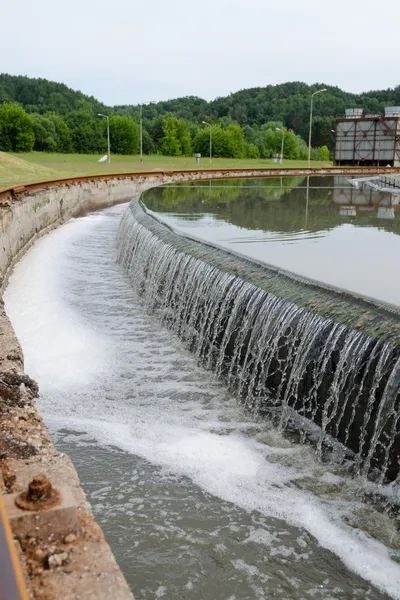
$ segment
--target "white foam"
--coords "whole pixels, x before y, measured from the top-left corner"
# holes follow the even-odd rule
[[[63,291],[68,263],[68,253],[75,239],[95,226],[98,221],[90,217],[71,221],[58,230],[40,239],[15,267],[4,295],[6,310],[17,333],[24,352],[26,370],[36,379],[46,382],[46,386],[81,385],[88,384],[91,380],[106,364],[106,340],[87,326],[63,296]]]
[[[400,566],[391,560],[388,549],[382,544],[345,524],[334,506],[294,487],[292,483],[313,466],[306,464],[304,470],[289,468],[268,461],[268,456],[280,451],[245,435],[246,417],[231,399],[224,397],[209,375],[199,370],[191,357],[183,353],[178,343],[153,320],[143,315],[137,306],[113,307],[113,316],[108,315],[108,332],[94,325],[96,320],[85,319],[77,305],[72,304],[64,277],[73,275],[72,264],[78,271],[76,277],[88,276],[71,246],[90,236],[107,216],[100,216],[75,221],[39,241],[17,266],[6,293],[6,306],[23,346],[28,372],[38,379],[42,391],[41,408],[48,423],[55,427],[67,427],[90,434],[102,444],[110,444],[147,460],[171,473],[188,477],[204,490],[247,511],[255,511],[284,520],[291,525],[306,529],[325,548],[339,556],[347,567],[396,599],[400,599]],[[128,302],[130,293],[122,279],[117,285],[115,280],[108,299],[110,307],[125,294]],[[214,428],[221,423],[230,432],[221,436]],[[117,330],[129,321],[125,339]],[[90,259],[88,251],[81,245],[82,261]],[[98,277],[106,278],[107,274],[100,266]],[[207,396],[207,402],[201,402],[200,395]],[[96,289],[90,292],[96,297]]]

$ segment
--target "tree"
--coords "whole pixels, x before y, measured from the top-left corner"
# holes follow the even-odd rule
[[[77,110],[70,112],[67,116],[66,120],[71,132],[73,151],[80,153],[94,153],[103,151],[107,147],[106,134],[106,125],[105,120],[95,119],[91,105],[85,100],[79,100],[77,103]]]
[[[226,145],[226,152],[225,156],[232,158],[240,158],[244,157],[245,153],[245,144],[244,137],[242,129],[238,123],[232,123],[227,127],[225,131]]]
[[[283,157],[289,159],[294,160],[298,160],[300,157],[300,151],[297,137],[296,136],[293,131],[284,129],[284,148]]]
[[[162,154],[172,156],[181,156],[182,153],[180,143],[178,137],[177,125],[178,121],[175,117],[166,117],[163,121],[163,136],[161,139],[161,148]]]
[[[318,146],[316,147],[325,145],[333,149],[334,134],[332,132],[335,122],[332,117],[320,117],[318,116],[313,119],[312,136],[313,145]]]
[[[138,126],[130,116],[117,116],[115,115],[110,117],[110,143],[112,152],[118,154],[137,154],[139,151],[139,141],[140,134]]]
[[[88,101],[94,108],[96,112],[106,112],[106,107],[94,98],[86,96],[81,92],[73,90],[65,85],[61,83],[52,82],[42,78],[37,79],[24,76],[14,76],[2,73],[0,76],[0,101],[15,102],[19,104],[28,112],[34,112],[42,114],[50,112],[56,112],[64,115],[77,108],[77,103],[82,99]]]
[[[72,152],[72,139],[71,132],[69,127],[65,121],[62,116],[55,113],[47,113],[45,116],[53,123],[56,132],[57,138],[57,152],[66,153]]]
[[[260,152],[258,147],[254,144],[247,144],[245,150],[245,152],[246,158],[255,159],[260,158]]]
[[[143,127],[142,135],[143,153],[149,155],[155,152],[155,145],[151,136],[149,132]]]
[[[164,155],[175,156],[190,156],[192,147],[189,127],[185,121],[172,116],[164,117],[162,126],[163,130],[163,136],[160,141],[161,145],[161,150]]]
[[[180,142],[182,156],[190,156],[192,153],[192,141],[189,127],[187,123],[182,118],[178,123],[178,138]]]
[[[344,113],[345,108],[361,107],[367,113],[382,113],[385,106],[400,105],[400,86],[383,90],[377,90],[357,95],[345,92],[339,88],[318,83],[310,86],[301,82],[290,82],[278,85],[241,90],[228,96],[209,102],[197,97],[184,97],[144,106],[144,126],[153,141],[146,138],[146,147],[161,153],[165,134],[163,130],[164,117],[173,117],[185,123],[192,123],[189,127],[190,138],[198,143],[204,136],[197,129],[204,129],[201,125],[202,120],[221,126],[223,130],[215,131],[217,155],[232,154],[232,148],[227,148],[228,139],[224,133],[230,125],[237,123],[244,129],[245,143],[256,145],[262,157],[271,153],[271,146],[265,146],[261,128],[274,130],[275,127],[286,127],[304,140],[308,140],[308,132],[311,94],[319,89],[326,88],[327,92],[315,98],[312,140],[315,146],[327,146],[330,150],[333,144],[332,127],[335,117]],[[59,83],[38,79],[0,74],[0,102],[17,103],[27,112],[48,116],[49,112],[60,114],[70,127],[74,147],[81,152],[104,150],[107,146],[105,121],[98,124],[97,113],[130,116],[138,120],[139,106],[119,106],[108,108],[96,100]],[[188,137],[186,132],[180,140],[180,152],[185,154],[189,151]],[[82,118],[82,105],[90,106],[91,120]],[[179,152],[171,140],[166,142],[169,152]],[[80,118],[70,116],[77,112]],[[299,148],[300,155],[303,156],[303,149]],[[175,137],[179,139],[177,131]]]
[[[0,107],[0,150],[6,151],[27,152],[33,149],[35,137],[32,118],[26,113],[22,107],[16,104],[5,102]]]
[[[33,114],[32,116],[35,139],[34,148],[35,150],[49,152],[56,152],[58,149],[58,137],[55,126],[53,121],[45,116],[38,114]]]
[[[212,125],[212,152],[214,157],[224,157],[228,156],[228,149],[226,132],[220,124]],[[203,127],[197,135],[194,141],[194,149],[196,153],[200,153],[204,156],[209,155],[210,149],[210,131],[209,127]]]
[[[327,146],[323,146],[318,148],[313,148],[311,152],[311,159],[314,160],[325,161],[329,161],[330,159],[330,155],[329,150]]]

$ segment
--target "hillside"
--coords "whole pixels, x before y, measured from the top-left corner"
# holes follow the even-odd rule
[[[146,106],[144,115],[147,121],[166,114],[173,114],[179,118],[198,122],[210,117],[214,120],[223,119],[237,121],[241,126],[254,125],[260,126],[269,121],[280,121],[305,139],[308,122],[310,97],[312,92],[325,87],[328,91],[317,98],[315,105],[315,117],[331,119],[343,113],[346,107],[361,107],[369,113],[381,112],[388,105],[400,105],[400,85],[393,89],[371,91],[357,95],[345,92],[339,88],[320,83],[310,86],[301,82],[290,82],[282,84],[242,90],[209,102],[198,97],[192,96],[164,101]],[[71,89],[64,84],[50,81],[6,74],[0,74],[0,102],[9,101],[20,103],[27,112],[43,114],[49,112],[64,114],[76,109],[81,99],[89,102],[94,112],[112,111],[118,114],[138,115],[139,105],[119,105],[109,108],[93,97]]]
[[[106,109],[105,105],[101,103],[93,97],[88,96],[79,91],[73,90],[64,84],[50,81],[41,78],[37,79],[24,76],[15,76],[7,74],[0,74],[0,104],[3,102],[16,102],[22,105],[27,112],[36,113],[56,112],[60,114],[65,114],[77,108],[79,99],[89,101],[95,111],[100,112]]]
[[[306,139],[309,119],[310,95],[317,90],[326,88],[327,92],[319,96],[315,101],[314,114],[317,119],[327,119],[326,129],[331,129],[334,117],[344,114],[345,108],[362,107],[368,113],[382,112],[385,106],[400,105],[400,85],[393,89],[367,92],[358,95],[345,92],[339,88],[320,83],[311,86],[300,82],[289,82],[279,85],[271,85],[261,88],[252,88],[239,91],[225,97],[221,97],[209,102],[196,97],[180,98],[146,106],[145,115],[150,119],[170,113],[187,120],[200,121],[210,118],[214,120],[223,119],[236,121],[242,126],[261,126],[267,122],[283,122],[285,126]],[[118,106],[113,109],[119,113],[135,114],[139,110],[139,106]]]
[[[5,187],[21,183],[46,179],[58,177],[58,172],[54,169],[35,164],[0,151],[0,187]]]
[[[209,102],[198,97],[190,96],[145,105],[143,112],[143,153],[148,154],[160,154],[170,156],[191,156],[194,151],[206,156],[209,151],[209,132],[201,122],[206,121],[213,124],[213,153],[215,157],[238,158],[269,158],[281,148],[281,130],[285,128],[284,159],[306,159],[311,94],[325,87],[327,91],[315,97],[312,139],[313,149],[325,148],[323,155],[318,152],[311,157],[315,160],[327,160],[334,143],[333,129],[335,116],[343,115],[346,108],[361,107],[367,113],[383,112],[385,106],[400,105],[400,85],[393,89],[371,91],[357,95],[320,83],[310,86],[301,82],[289,82],[283,84],[242,90]],[[107,107],[94,98],[56,82],[0,73],[0,107],[4,103],[2,134],[0,138],[0,150],[7,151],[77,152],[84,154],[103,152],[107,144],[107,127],[104,119],[99,118],[98,112],[110,115],[111,153],[116,154],[135,154],[139,152],[139,105]],[[17,117],[24,120],[29,133],[18,141],[6,111],[13,110],[15,120],[18,108],[14,104],[19,104],[28,114]]]

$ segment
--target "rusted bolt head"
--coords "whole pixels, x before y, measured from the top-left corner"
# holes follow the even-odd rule
[[[54,489],[45,474],[42,473],[35,476],[29,484],[27,491],[23,492],[16,498],[15,502],[18,507],[26,510],[37,511],[49,509],[61,503],[61,495],[59,490]]]
[[[44,499],[51,495],[52,491],[52,487],[51,483],[43,473],[41,473],[34,477],[32,481],[29,483],[28,490],[28,494],[29,500],[34,501],[39,501]]]

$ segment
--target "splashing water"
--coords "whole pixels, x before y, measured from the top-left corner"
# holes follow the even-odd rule
[[[174,330],[205,365],[226,381],[230,389],[241,396],[246,406],[257,412],[269,412],[283,430],[298,416],[320,426],[319,448],[333,436],[354,452],[356,468],[365,475],[377,469],[380,482],[397,477],[399,468],[400,434],[400,363],[399,350],[388,342],[373,340],[360,331],[355,331],[312,313],[204,262],[180,251],[161,240],[138,221],[131,210],[125,214],[119,233],[119,256],[149,310],[158,314],[166,325]]]
[[[167,598],[295,599],[314,598],[385,600],[389,597],[400,598],[400,566],[390,558],[397,555],[396,531],[388,526],[387,538],[382,537],[388,520],[357,500],[358,484],[335,470],[335,465],[321,466],[307,447],[290,443],[264,421],[256,421],[211,375],[201,368],[175,337],[144,309],[144,302],[116,263],[116,237],[122,206],[75,220],[39,241],[17,265],[6,294],[6,306],[24,350],[27,371],[38,380],[41,392],[38,406],[60,449],[71,454],[98,519],[138,599]],[[198,348],[198,327],[213,340],[212,346],[218,348],[224,338],[226,316],[208,301],[219,329],[212,328],[212,320],[198,321],[188,308],[182,326],[186,342]],[[207,359],[235,384],[246,390],[250,383],[215,354]],[[209,270],[209,280],[222,287],[230,282],[229,307],[240,290],[238,282]],[[344,334],[337,329],[331,332],[332,344]],[[169,308],[165,318],[173,326],[175,313]],[[144,285],[141,291],[151,304],[152,296]],[[253,338],[253,353],[264,340]],[[172,285],[175,275],[168,272],[163,275]],[[263,297],[252,296],[254,310]],[[173,295],[174,307],[180,307],[180,297]],[[254,365],[253,357],[249,355],[245,364]],[[199,312],[203,300],[197,297]],[[157,311],[164,305],[157,299]],[[273,328],[272,311],[268,327]],[[192,318],[191,331],[185,325]],[[199,275],[203,266],[196,263]]]

